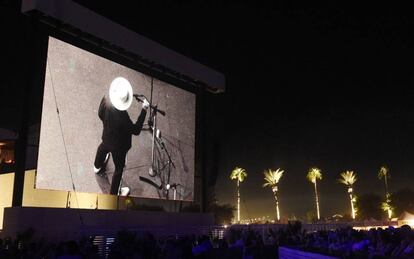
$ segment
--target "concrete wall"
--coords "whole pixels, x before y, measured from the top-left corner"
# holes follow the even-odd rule
[[[3,220],[4,208],[9,207],[11,207],[12,203],[13,191],[14,173],[10,173],[6,174],[1,174],[0,177],[0,231],[3,227]]]
[[[75,192],[61,191],[39,189],[35,189],[35,170],[26,171],[25,178],[23,200],[23,207],[39,207],[62,208],[70,207],[71,208],[96,209],[117,209],[117,200],[116,196],[101,194],[96,194]],[[125,207],[120,202],[120,208]]]
[[[64,191],[45,190],[41,189],[35,189],[35,170],[30,170],[25,172],[25,177],[23,197],[23,207],[38,207],[61,208],[66,208],[68,205],[70,208],[91,209],[97,209],[112,210],[117,208],[117,201],[118,203],[118,208],[123,209],[125,208],[124,198],[121,197],[118,201],[116,196],[101,194],[79,193]],[[3,229],[3,212],[4,208],[11,207],[12,203],[13,189],[14,177],[14,173],[0,175],[0,229]]]
[[[26,231],[29,227],[33,227],[38,236],[45,236],[49,238],[76,238],[83,234],[115,234],[119,229],[141,230],[146,228],[163,233],[167,231],[191,233],[194,229],[199,230],[200,226],[212,226],[215,222],[212,214],[192,213],[158,212],[125,210],[125,197],[119,197],[102,194],[78,193],[73,192],[35,189],[35,170],[30,170],[25,173],[23,200],[23,207],[16,207],[10,208],[12,204],[14,173],[0,175],[0,228],[2,237],[13,236],[18,232]],[[69,204],[71,209],[66,209]]]

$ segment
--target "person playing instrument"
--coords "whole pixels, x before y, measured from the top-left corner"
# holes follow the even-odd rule
[[[110,194],[119,195],[121,181],[127,153],[131,147],[131,143],[132,135],[139,135],[143,126],[149,105],[148,101],[144,98],[141,111],[135,123],[130,118],[126,110],[131,106],[133,98],[133,93],[131,85],[128,80],[122,77],[117,77],[111,83],[109,91],[109,100],[106,95],[102,99],[99,108],[98,115],[103,124],[102,141],[97,149],[94,164],[94,173],[99,174],[105,173],[104,172],[111,153],[115,169],[112,179],[110,190]],[[121,195],[126,195],[130,192],[128,186],[121,189]]]

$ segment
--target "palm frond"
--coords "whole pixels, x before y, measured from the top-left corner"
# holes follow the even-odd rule
[[[246,173],[245,169],[238,167],[237,167],[233,169],[230,176],[230,179],[234,180],[238,180],[239,182],[243,182],[244,180],[247,176],[247,171]]]
[[[320,169],[315,167],[309,170],[307,175],[307,179],[313,183],[317,182],[315,181],[317,180],[321,180],[322,178],[322,174]]]
[[[393,208],[390,204],[389,202],[382,202],[381,205],[381,209],[384,211],[393,210]]]
[[[356,174],[352,171],[347,171],[340,174],[340,176],[343,177],[339,179],[339,182],[344,184],[348,186],[352,186],[357,180]]]
[[[378,177],[381,181],[382,178],[390,178],[389,170],[386,166],[382,166],[379,171],[378,173]]]
[[[263,184],[263,187],[271,186],[272,185],[268,182],[267,182]]]
[[[270,186],[274,186],[278,184],[282,176],[283,176],[284,170],[280,170],[280,168],[279,167],[276,171],[269,169],[264,171],[264,178],[265,182],[263,185],[263,187]]]

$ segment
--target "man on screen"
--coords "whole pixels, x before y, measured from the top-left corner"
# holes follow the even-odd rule
[[[113,162],[115,166],[115,170],[112,179],[110,190],[110,194],[119,195],[121,181],[127,153],[131,146],[132,135],[139,135],[142,129],[145,120],[146,114],[149,104],[146,99],[143,100],[142,109],[135,123],[132,122],[126,110],[131,106],[133,98],[132,88],[128,80],[122,77],[117,77],[111,83],[109,91],[109,100],[105,95],[100,104],[98,114],[103,124],[102,142],[98,147],[94,164],[94,172],[99,175],[105,170],[106,164],[109,159],[109,155],[111,152]],[[122,190],[122,194],[125,195],[129,193],[129,189],[125,186],[126,190]]]

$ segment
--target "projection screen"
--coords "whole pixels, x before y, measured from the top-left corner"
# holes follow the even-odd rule
[[[45,189],[71,191],[108,194],[174,200],[193,200],[194,186],[195,107],[196,103],[195,94],[166,83],[49,36],[41,126],[36,183],[36,188]],[[151,103],[149,108],[146,100]]]

